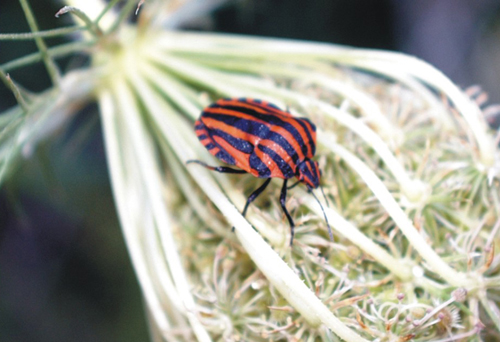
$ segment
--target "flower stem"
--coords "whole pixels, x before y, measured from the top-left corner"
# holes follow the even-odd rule
[[[11,78],[9,74],[4,74],[0,69],[0,78],[5,85],[12,91],[18,103],[22,109],[26,112],[28,111],[28,105],[25,100],[21,94],[20,90]]]
[[[123,7],[120,12],[118,16],[113,24],[110,29],[109,32],[113,32],[119,28],[122,22],[124,22],[131,13],[133,13],[136,6],[137,1],[135,0],[128,0]]]
[[[65,6],[59,10],[55,15],[56,18],[59,18],[60,15],[68,13],[72,13],[83,21],[90,32],[92,32],[94,36],[98,37],[102,37],[103,33],[99,26],[88,17],[84,12],[79,9],[75,7],[69,6]]]
[[[38,36],[34,38],[38,48],[40,52],[48,73],[54,85],[58,86],[60,81],[60,73],[58,68],[54,61],[49,54],[47,47],[45,43],[41,37]],[[28,2],[28,0],[19,0],[24,12],[29,25],[33,33],[37,33],[39,31],[37,23],[32,11],[31,7]]]
[[[120,0],[112,0],[110,1],[109,1],[94,21],[97,26],[101,20],[108,11],[116,5]]]
[[[49,30],[35,32],[25,33],[12,33],[0,34],[0,41],[4,40],[32,40],[37,37],[44,38],[56,37],[65,35],[73,33],[84,30],[86,28],[83,26],[68,26],[70,27],[65,27]]]
[[[80,52],[93,44],[93,42],[73,42],[49,48],[48,51],[49,55],[54,58],[57,58],[69,55],[76,52]],[[36,52],[31,54],[30,54],[6,63],[0,66],[0,70],[4,72],[8,72],[37,62],[43,59],[43,54],[40,52]]]

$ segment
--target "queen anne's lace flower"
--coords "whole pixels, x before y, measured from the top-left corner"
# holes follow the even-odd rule
[[[170,31],[165,29],[166,14],[176,2],[145,1],[135,25],[120,20],[137,5],[129,0],[118,14],[107,13],[98,24],[97,1],[83,1],[88,8],[64,9],[85,19],[89,29],[82,44],[92,60],[90,67],[61,76],[57,87],[27,102],[15,83],[10,83],[21,105],[3,115],[0,157],[2,181],[15,160],[34,152],[36,143],[54,132],[75,110],[76,105],[95,95],[99,105],[114,195],[123,232],[156,336],[175,341],[203,341],[332,340],[332,333],[347,341],[448,341],[475,336],[483,327],[478,313],[484,311],[499,330],[498,297],[500,259],[494,255],[500,221],[499,149],[478,105],[436,69],[417,59],[401,54],[298,41]],[[309,194],[297,188],[287,204],[298,224],[293,248],[289,247],[288,227],[274,197],[259,200],[244,219],[237,208],[243,208],[246,191],[255,187],[254,177],[215,175],[202,168],[186,166],[187,159],[213,160],[196,138],[192,125],[203,107],[219,97],[249,97],[267,100],[313,119],[318,128],[317,150],[325,193],[331,205],[324,210],[334,232],[334,242],[329,240],[320,206]],[[1,66],[6,73],[13,63]],[[59,52],[50,49],[49,58]]]

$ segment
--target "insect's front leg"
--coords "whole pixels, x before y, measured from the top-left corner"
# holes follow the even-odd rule
[[[271,178],[268,178],[264,183],[251,194],[248,198],[243,211],[242,210],[242,215],[245,216],[249,205],[262,193],[269,184],[271,180]]]

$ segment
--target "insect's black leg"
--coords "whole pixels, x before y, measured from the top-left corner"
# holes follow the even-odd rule
[[[241,215],[245,217],[247,210],[250,204],[251,203],[263,192],[270,182],[271,180],[271,178],[269,178],[247,198],[247,201]],[[233,225],[232,230],[234,233],[234,227]]]
[[[289,190],[295,187],[299,184],[300,184],[301,181],[296,181],[295,183],[288,187],[286,188]]]
[[[294,245],[293,244],[294,234],[294,224],[293,220],[291,216],[286,208],[286,204],[287,186],[287,179],[285,179],[283,185],[281,192],[280,199],[280,203],[283,210],[289,222],[291,229],[291,233],[290,246]]]
[[[245,216],[248,208],[250,204],[251,203],[262,193],[269,184],[271,180],[271,178],[268,178],[264,183],[251,194],[248,198],[244,208],[242,212],[242,216]]]
[[[203,162],[198,160],[190,160],[186,161],[186,164],[195,163],[199,164],[205,167],[206,168],[217,172],[224,173],[242,174],[247,172],[243,170],[238,170],[227,167],[220,166],[214,167],[216,166],[210,166]]]

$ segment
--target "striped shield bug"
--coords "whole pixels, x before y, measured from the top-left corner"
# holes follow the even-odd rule
[[[221,99],[204,109],[200,117],[195,123],[195,131],[200,141],[210,153],[222,161],[240,169],[235,169],[224,166],[210,166],[199,160],[190,160],[186,163],[197,163],[211,170],[223,173],[233,173],[238,174],[249,173],[258,178],[266,178],[265,182],[248,197],[241,215],[245,216],[249,206],[264,190],[269,184],[272,178],[279,178],[284,179],[280,197],[280,204],[289,222],[291,229],[291,236],[290,245],[292,245],[294,236],[294,222],[285,205],[287,190],[300,183],[305,184],[308,190],[320,205],[323,211],[331,240],[332,234],[325,212],[319,201],[311,190],[318,188],[321,174],[317,162],[312,160],[315,154],[316,140],[316,126],[305,118],[295,118],[289,113],[268,102],[255,99],[240,98],[238,99]],[[298,181],[293,185],[287,188],[287,181],[295,176]]]

